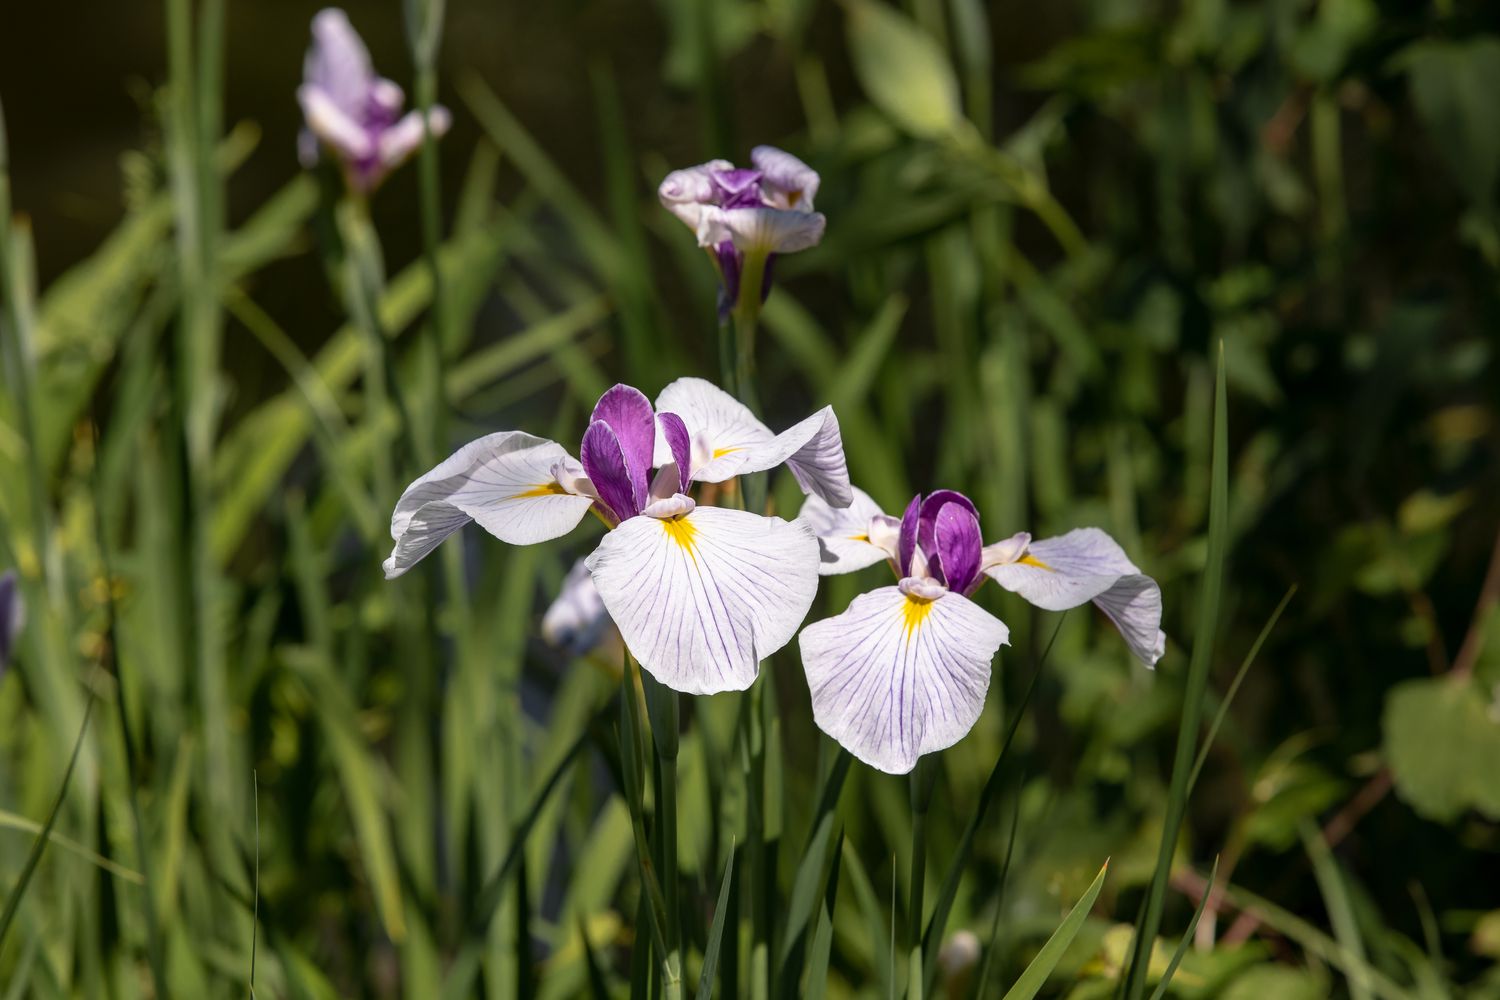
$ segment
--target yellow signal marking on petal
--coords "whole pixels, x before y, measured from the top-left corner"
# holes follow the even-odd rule
[[[1057,572],[1054,568],[1029,554],[1022,557],[1019,561],[1020,564],[1028,565],[1051,572]]]
[[[534,484],[522,492],[512,495],[506,499],[536,498],[554,495],[570,495],[557,481]]]
[[[870,540],[867,534],[860,534],[856,535],[847,536],[849,540],[868,543]]]
[[[933,601],[916,597],[908,594],[902,607],[903,631],[905,638],[909,643],[913,634],[919,630],[922,624],[931,612]]]
[[[697,529],[686,517],[678,517],[661,521],[664,531],[669,539],[696,561],[695,544]]]
[[[724,456],[744,450],[744,446],[735,446],[731,447],[714,449],[711,456],[713,460]]]

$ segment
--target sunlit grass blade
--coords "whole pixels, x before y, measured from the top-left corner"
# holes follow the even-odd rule
[[[706,948],[697,993],[697,1000],[711,1000],[714,994],[714,983],[726,928],[737,923],[735,914],[730,906],[736,850],[732,845],[727,859]]]
[[[1151,1000],[1162,1000],[1183,958],[1192,944],[1195,932],[1201,917],[1213,893],[1219,860],[1216,858],[1205,884],[1203,894],[1156,988],[1152,993]]]
[[[1014,858],[1017,832],[1019,828],[1020,810],[1021,804],[1019,794],[1012,815],[1005,856],[998,876],[994,912],[978,980],[978,989],[976,996],[983,998],[992,995],[989,990],[989,982],[995,963],[1001,920],[1004,910],[1005,892]],[[1024,780],[1016,782],[1018,789],[1024,785]]]
[[[29,852],[18,877],[7,896],[4,908],[0,913],[0,947],[3,944],[33,877],[49,844],[56,821],[66,801],[68,789],[85,739],[95,700],[90,691],[85,707],[83,720],[74,743],[72,752],[53,805]]]
[[[1085,894],[1071,910],[1022,974],[1004,996],[1004,1000],[1031,1000],[1040,990],[1064,953],[1082,927],[1103,886],[1108,870],[1107,860]]]
[[[1214,412],[1207,554],[1192,652],[1185,684],[1177,744],[1157,861],[1136,928],[1127,974],[1122,981],[1127,1000],[1138,1000],[1144,993],[1149,955],[1160,928],[1166,889],[1177,841],[1186,812],[1189,785],[1218,620],[1228,536],[1228,442],[1224,352],[1221,344],[1218,354]]]
[[[1047,645],[1033,670],[1024,693],[1015,708],[995,763],[980,793],[974,812],[962,833],[937,898],[933,912],[922,938],[922,952],[924,956],[923,982],[929,993],[936,976],[938,945],[943,935],[965,869],[971,856],[975,839],[989,809],[1004,783],[1003,765],[1006,761],[1009,749],[1036,689],[1040,677],[1066,616],[1066,611],[1059,618]]]
[[[1300,834],[1328,913],[1335,940],[1355,960],[1350,969],[1346,970],[1350,1000],[1372,1000],[1372,991],[1365,972],[1368,967],[1367,955],[1347,886],[1340,868],[1320,830],[1308,820],[1301,824]]]
[[[1263,644],[1268,637],[1298,589],[1294,583],[1286,592],[1254,641],[1225,694],[1205,735],[1188,781],[1188,795],[1190,796],[1220,728],[1241,685]]]

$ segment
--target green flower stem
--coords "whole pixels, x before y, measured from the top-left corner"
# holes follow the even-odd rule
[[[740,279],[739,295],[733,311],[735,338],[735,370],[734,391],[743,402],[759,415],[761,409],[754,384],[754,359],[755,339],[762,305],[761,293],[768,256],[764,251],[746,253]]]
[[[910,864],[908,920],[909,959],[907,1000],[921,1000],[924,994],[923,921],[926,856],[926,821],[937,771],[936,759],[929,755],[920,759],[911,776],[910,784],[912,819],[912,842]]]
[[[668,983],[668,996],[681,995],[681,918],[679,896],[678,851],[677,770],[680,721],[679,695],[654,679],[649,673],[642,671],[641,675],[659,768],[658,802],[656,836],[666,916],[667,966],[678,973],[676,984]]]

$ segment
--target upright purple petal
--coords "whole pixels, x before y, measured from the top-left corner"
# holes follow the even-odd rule
[[[679,476],[678,485],[673,492],[686,492],[690,483],[691,471],[691,438],[682,417],[670,412],[656,414],[664,438],[671,452]]]
[[[0,674],[8,667],[20,631],[24,622],[24,603],[21,596],[16,572],[12,570],[0,575]]]
[[[913,557],[917,544],[917,530],[920,510],[922,505],[922,498],[919,493],[912,500],[906,509],[902,518],[898,544],[898,560],[900,572],[903,577],[910,575]]]
[[[934,532],[936,549],[943,579],[952,591],[966,595],[975,581],[981,579],[982,543],[978,518],[960,503],[950,502],[941,507],[936,520]]]
[[[601,501],[620,523],[639,514],[643,504],[637,501],[635,489],[621,442],[609,424],[601,420],[594,420],[586,431],[581,444],[580,459]]]
[[[941,567],[942,555],[937,545],[935,530],[937,519],[943,508],[951,504],[959,505],[978,518],[977,508],[966,496],[954,490],[937,490],[928,495],[921,506],[917,527],[917,542],[929,560],[935,563],[931,567],[939,578],[943,578]]]
[[[321,90],[344,112],[357,119],[363,119],[368,95],[374,76],[368,51],[343,10],[336,8],[326,8],[315,15],[312,24],[313,43],[308,52],[304,64],[304,82]]]
[[[762,176],[759,170],[740,168],[731,169],[714,171],[712,177],[715,184],[718,204],[722,207],[750,207],[762,205],[759,184]]]
[[[629,481],[634,492],[636,513],[646,504],[655,443],[656,427],[653,409],[649,400],[638,390],[625,384],[616,384],[601,396],[591,416],[591,422],[601,421],[609,426],[619,442],[629,474]]]

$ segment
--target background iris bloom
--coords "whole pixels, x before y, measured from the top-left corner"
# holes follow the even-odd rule
[[[420,147],[425,135],[421,111],[400,114],[405,98],[399,84],[375,74],[368,51],[342,9],[329,8],[319,12],[312,21],[313,41],[304,61],[304,81],[296,93],[307,125],[299,140],[299,153],[305,167],[318,163],[320,148],[329,150],[342,165],[350,186],[367,194]],[[426,122],[435,138],[443,135],[452,124],[448,109],[434,104]]]
[[[687,378],[667,386],[655,407],[635,388],[618,384],[599,398],[576,460],[557,443],[520,432],[498,432],[470,443],[408,487],[395,508],[390,531],[397,544],[384,565],[388,579],[401,575],[450,534],[473,520],[504,542],[530,544],[566,535],[592,509],[611,529],[585,562],[601,601],[636,659],[662,683],[684,693],[704,694],[748,688],[757,675],[760,660],[790,641],[817,592],[818,545],[808,524],[697,504],[688,494],[694,481],[718,481],[787,464],[803,486],[826,505],[851,502],[852,496],[836,418],[829,407],[776,436],[730,396],[705,381]]]
[[[852,572],[886,560],[900,581],[857,597],[844,613],[806,627],[799,640],[817,725],[862,761],[888,773],[908,773],[921,755],[950,747],[970,730],[982,711],[994,655],[1008,640],[1008,626],[967,598],[989,577],[1043,609],[1061,610],[1092,601],[1113,620],[1137,657],[1152,667],[1164,651],[1159,587],[1127,558],[1118,544],[1098,528],[1084,528],[1034,543],[1025,532],[990,546],[982,545],[977,509],[965,495],[947,489],[913,498],[901,519],[889,516],[863,491],[855,490],[852,505],[839,510],[810,497],[800,516],[818,535],[824,575]]]

